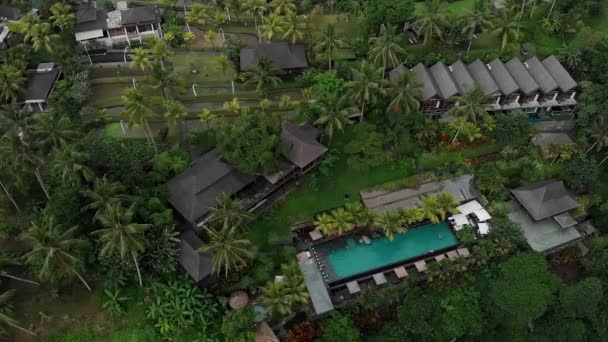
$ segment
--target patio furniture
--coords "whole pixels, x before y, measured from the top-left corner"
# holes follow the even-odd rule
[[[457,259],[459,256],[457,252],[458,251],[453,250],[446,253],[449,260],[453,261]]]
[[[393,270],[398,278],[400,279],[408,276],[408,273],[404,266],[400,266],[393,269]]]
[[[483,222],[478,224],[478,231],[480,235],[484,236],[488,234],[490,230],[490,225],[487,223]]]
[[[377,285],[381,285],[387,283],[387,280],[384,274],[385,273],[376,273],[378,274],[374,274],[373,277],[374,280]]]
[[[310,253],[305,251],[306,252],[302,252],[296,255],[297,261],[299,262],[307,260],[310,258]]]
[[[464,215],[468,215],[475,212],[475,211],[483,209],[483,208],[479,202],[475,200],[468,202],[461,205],[456,208],[460,213]]]
[[[427,269],[427,265],[425,261],[423,260],[421,260],[414,263],[414,264],[418,272],[422,273],[426,271]]]
[[[457,249],[457,251],[459,255],[464,257],[468,257],[470,254],[469,250],[465,247],[463,248],[461,248]]]
[[[360,292],[361,290],[361,289],[358,282],[356,281],[352,281],[347,283],[347,287],[350,294],[354,294]]]
[[[435,256],[435,260],[438,262],[440,262],[446,259],[446,256],[444,254],[440,254],[440,255]]]
[[[321,232],[317,229],[315,229],[311,231],[310,230],[309,235],[313,241],[323,238],[323,236]]]
[[[481,209],[474,212],[473,211],[473,215],[477,218],[478,222],[484,222],[491,219],[491,217],[487,211],[488,210],[482,209]]]
[[[457,231],[461,230],[464,225],[470,224],[469,220],[468,219],[465,214],[457,214],[452,216],[451,216],[447,219],[450,221]]]

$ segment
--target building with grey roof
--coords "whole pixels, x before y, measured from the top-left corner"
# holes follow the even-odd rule
[[[458,87],[460,94],[463,94],[475,88],[477,85],[470,72],[466,65],[460,60],[450,65],[449,69],[455,82]]]
[[[438,62],[430,68],[431,74],[439,90],[440,94],[443,99],[449,99],[450,97],[460,95],[459,89],[454,80],[450,71],[446,65],[442,62]]]
[[[322,134],[317,128],[307,123],[300,125],[295,124],[288,121],[284,121],[282,127],[281,140],[287,147],[287,151],[284,155],[289,161],[298,167],[303,170],[307,170],[329,150],[317,140]]]
[[[581,205],[576,199],[565,187],[562,181],[556,181],[551,180],[547,181],[543,181],[511,190],[511,193],[514,197],[523,207],[534,220],[538,221],[576,208]]]
[[[535,93],[540,89],[539,85],[531,75],[526,68],[519,58],[515,57],[508,61],[505,66],[517,84],[521,92],[525,95],[529,95]]]
[[[197,284],[202,285],[206,285],[210,283],[211,277],[213,270],[213,254],[208,252],[198,252],[205,244],[196,234],[192,229],[187,229],[178,236],[179,241],[179,253],[177,257],[177,261]]]
[[[16,21],[20,19],[22,15],[21,11],[16,7],[3,4],[0,4],[0,21]]]
[[[29,70],[27,73],[27,78],[24,93],[20,96],[19,101],[24,104],[24,107],[31,111],[38,112],[42,112],[47,110],[47,104],[55,85],[55,84],[61,75],[61,70],[52,63],[40,63],[36,70]]]
[[[558,89],[558,85],[551,75],[537,57],[533,57],[528,59],[524,64],[528,70],[531,76],[532,76],[539,86],[541,91],[546,94],[552,93]]]
[[[425,101],[430,99],[434,97],[441,97],[440,91],[431,73],[427,67],[423,63],[419,63],[411,69],[415,74],[417,83],[423,85],[423,91],[422,100]]]
[[[577,87],[577,83],[559,61],[555,56],[549,56],[542,61],[543,65],[557,83],[559,87],[562,92],[569,92],[573,90]]]
[[[244,71],[256,66],[262,57],[267,57],[272,63],[274,67],[284,70],[300,70],[308,67],[306,52],[304,45],[299,44],[293,45],[286,43],[271,43],[267,44],[261,44],[255,47],[248,47],[240,49],[240,70]]]
[[[500,92],[501,90],[486,66],[481,60],[478,59],[468,65],[468,69],[473,79],[477,85],[481,88],[485,95],[491,96],[496,94]]]
[[[492,61],[486,65],[489,71],[493,78],[496,82],[500,89],[503,95],[509,95],[514,93],[520,91],[520,89],[517,83],[504,64],[500,59],[496,58],[496,59]]]

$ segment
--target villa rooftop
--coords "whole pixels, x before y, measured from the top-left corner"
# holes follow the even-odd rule
[[[318,315],[328,312],[334,309],[328,290],[324,282],[320,272],[314,260],[312,259],[308,259],[298,263],[300,269],[303,275],[315,313]]]
[[[578,207],[580,204],[572,194],[567,190],[562,182],[549,180],[539,182],[511,190],[511,192],[515,198],[526,210],[535,221],[539,221],[562,213]]]

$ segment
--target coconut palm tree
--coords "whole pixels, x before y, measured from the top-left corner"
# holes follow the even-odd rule
[[[271,4],[270,2],[270,7],[274,10],[274,14],[279,15],[283,14],[283,15],[287,16],[296,12],[296,5],[295,5],[293,0],[272,0]]]
[[[608,122],[604,115],[598,115],[595,124],[590,127],[588,133],[591,138],[595,140],[593,144],[589,148],[585,153],[589,153],[592,149],[596,148],[596,151],[599,151],[603,149],[608,146]]]
[[[226,71],[232,70],[233,66],[232,61],[224,54],[220,54],[216,59],[216,61],[218,65],[221,69],[222,70],[222,74],[224,75],[228,72]]]
[[[24,42],[31,42],[33,47],[36,52],[42,49],[47,51],[51,53],[54,51],[55,43],[59,36],[55,34],[51,34],[51,25],[45,22],[41,22],[32,26],[30,30],[25,33],[24,38]]]
[[[224,10],[222,10],[218,8],[213,14],[212,18],[211,18],[213,23],[213,27],[217,30],[225,23],[227,22],[228,18]]]
[[[133,49],[133,52],[129,55],[131,60],[129,67],[132,68],[137,68],[141,70],[141,71],[145,71],[151,68],[151,63],[148,52],[140,47]]]
[[[53,24],[53,25],[58,28],[62,31],[70,31],[73,29],[75,22],[75,15],[72,11],[72,7],[68,3],[56,2],[49,9],[52,15],[48,18]]]
[[[215,41],[217,38],[217,32],[213,30],[209,29],[211,30],[208,30],[205,36],[205,39],[212,44],[212,48],[215,52]]]
[[[37,153],[26,139],[28,138],[22,131],[16,134],[5,134],[0,140],[0,155],[2,156],[2,160],[9,161],[7,164],[11,166],[16,173],[21,174],[31,172],[34,174],[46,197],[50,198],[47,187],[40,174],[40,169],[44,164],[44,160]]]
[[[381,67],[375,67],[367,61],[362,61],[360,65],[356,68],[351,69],[352,79],[353,80],[347,83],[348,95],[355,99],[361,104],[361,112],[360,121],[363,121],[365,106],[376,102],[380,96],[386,95],[386,81],[384,78],[384,69]]]
[[[284,33],[282,39],[288,40],[293,44],[303,39],[305,30],[306,30],[306,25],[305,18],[296,14],[294,11],[287,16],[284,27]]]
[[[149,84],[152,89],[156,89],[160,90],[163,99],[167,100],[169,97],[178,93],[183,89],[183,79],[174,73],[158,64],[153,64],[150,76],[148,80]]]
[[[267,5],[268,5],[266,0],[247,0],[244,5],[246,11],[251,14],[254,18],[256,28],[258,27],[257,22],[257,18],[259,17],[263,17],[264,11],[265,13],[267,9]]]
[[[467,54],[468,56],[472,43],[472,41],[476,33],[481,32],[485,32],[493,27],[492,17],[492,13],[487,1],[483,0],[475,0],[472,10],[465,15],[462,20],[462,33],[467,35],[469,38],[469,43],[467,49]]]
[[[571,70],[575,70],[579,65],[582,61],[582,52],[580,48],[571,42],[572,43],[563,43],[559,50],[559,60],[567,66]]]
[[[477,124],[478,119],[488,115],[486,108],[488,108],[486,104],[489,98],[478,85],[461,96],[455,96],[452,100],[456,104],[448,112],[448,114],[458,117],[462,117],[476,124]],[[452,142],[455,142],[461,129],[459,128]]]
[[[395,34],[397,28],[394,26],[389,26],[380,36],[371,38],[372,45],[368,55],[371,61],[378,66],[382,66],[383,72],[387,67],[392,68],[400,64],[401,59],[405,56],[406,52],[404,48],[400,46],[405,39],[403,33]]]
[[[140,286],[143,286],[141,275],[137,258],[138,254],[143,253],[148,245],[148,241],[144,232],[152,226],[148,224],[133,223],[133,219],[135,212],[135,204],[125,208],[117,204],[109,204],[96,218],[104,228],[91,233],[99,237],[99,241],[103,244],[100,251],[100,256],[117,255],[123,260],[130,254],[136,268]]]
[[[71,274],[76,275],[90,292],[91,288],[78,271],[79,267],[83,264],[80,258],[80,252],[87,244],[86,240],[75,238],[78,229],[77,225],[67,229],[61,224],[56,223],[54,216],[45,215],[39,223],[33,222],[27,231],[25,231],[23,236],[25,240],[31,244],[31,250],[23,255],[24,262],[34,268],[37,276],[40,280],[52,280],[61,275]]]
[[[156,153],[158,152],[154,137],[149,125],[148,119],[154,116],[154,113],[149,106],[149,101],[140,88],[126,88],[123,93],[122,98],[121,96],[124,105],[124,109],[121,115],[123,116],[129,128],[138,125],[142,126],[144,129],[148,143],[152,145]]]
[[[168,123],[169,127],[175,128],[179,120],[178,133],[181,145],[185,147],[185,130],[186,124],[185,122],[189,115],[188,111],[184,105],[181,101],[171,99],[166,102],[166,107],[167,109],[164,115]]]
[[[204,108],[199,114],[199,119],[203,125],[205,125],[208,130],[210,127],[211,122],[212,122],[219,117],[213,113],[208,109]]]
[[[260,289],[260,295],[257,300],[263,305],[271,317],[276,317],[276,315],[289,315],[292,311],[292,307],[290,302],[286,296],[287,294],[287,288],[283,283],[270,281]]]
[[[410,226],[415,223],[422,221],[425,218],[424,213],[421,208],[415,207],[417,208],[403,208],[398,211],[403,225]]]
[[[335,25],[329,24],[325,30],[316,37],[316,42],[313,48],[316,52],[320,52],[325,54],[328,58],[328,69],[331,70],[332,68],[332,57],[336,49],[340,48],[344,48],[348,45],[343,41],[338,38],[336,32]]]
[[[305,284],[303,276],[296,262],[294,261],[281,265],[282,274],[284,277],[282,284],[284,285],[285,289],[285,297],[292,307],[296,303],[306,304],[308,301],[309,295]]]
[[[427,0],[423,5],[420,13],[415,23],[420,29],[421,32],[424,37],[424,44],[426,45],[430,44],[435,36],[441,39],[442,35],[442,28],[445,24],[446,16],[445,8],[443,4],[440,0]]]
[[[13,298],[16,291],[15,289],[11,289],[6,291],[0,295],[0,335],[6,335],[8,332],[5,327],[8,326],[15,328],[30,335],[34,336],[38,335],[34,332],[29,330],[18,325],[18,323],[15,319],[11,317],[13,313],[12,306],[9,301]]]
[[[271,14],[266,17],[263,17],[263,23],[260,27],[261,34],[263,38],[265,38],[270,42],[272,42],[272,38],[285,32],[285,27],[286,23],[283,18],[275,14]]]
[[[458,204],[454,198],[451,193],[443,192],[437,195],[437,200],[441,219],[445,221],[447,214],[453,214],[457,212],[457,208]]]
[[[253,258],[254,254],[252,250],[252,245],[250,241],[242,237],[238,229],[225,225],[218,229],[208,229],[209,243],[197,251],[200,252],[209,252],[213,254],[213,272],[220,274],[223,270],[226,277],[230,272],[246,265],[248,260]]]
[[[314,221],[313,223],[316,229],[320,231],[325,235],[332,235],[335,233],[336,227],[335,221],[333,217],[330,215],[326,213],[321,213],[323,214],[318,215]]]
[[[51,163],[52,166],[61,172],[60,176],[62,181],[76,186],[83,183],[83,181],[90,181],[94,176],[94,174],[84,163],[91,158],[86,152],[78,151],[75,145],[66,145],[55,151],[54,158]]]
[[[95,221],[100,213],[108,207],[113,205],[116,206],[124,203],[128,200],[128,196],[124,194],[126,192],[126,188],[121,184],[117,182],[109,182],[107,178],[105,177],[95,179],[94,182],[93,189],[87,189],[82,191],[83,196],[88,199],[88,203],[82,207],[81,212],[96,210],[92,219]]]
[[[155,37],[148,40],[151,47],[151,54],[153,58],[161,63],[161,67],[164,68],[164,60],[170,58],[174,53],[170,46],[163,40]]]
[[[261,94],[265,95],[267,89],[270,85],[275,86],[282,82],[278,76],[284,73],[279,69],[273,66],[272,61],[268,58],[264,56],[260,58],[257,65],[251,68],[247,71],[244,74],[246,78],[245,84],[256,84],[256,91],[261,93]]]
[[[510,40],[517,40],[520,36],[520,31],[521,25],[518,20],[516,15],[506,9],[498,10],[497,15],[493,22],[494,28],[493,32],[501,37],[501,49],[504,49],[506,47]]]
[[[344,206],[345,210],[352,215],[356,226],[365,226],[370,225],[374,218],[374,213],[360,202],[358,201],[348,203]]]
[[[389,104],[388,108],[395,111],[400,111],[403,113],[409,113],[417,111],[420,107],[420,100],[423,94],[423,86],[417,83],[415,74],[412,72],[405,72],[398,74],[396,84],[391,91],[392,95],[392,99]]]
[[[5,252],[0,252],[0,266],[2,269],[0,272],[0,277],[3,277],[15,280],[21,282],[23,282],[35,285],[40,285],[40,283],[32,280],[19,277],[9,274],[5,269],[6,267],[15,266],[21,266],[22,264],[18,258]]]
[[[24,109],[20,109],[17,104],[11,104],[3,107],[0,111],[0,133],[3,135],[19,136],[23,139],[27,139],[31,134],[34,128],[36,121],[34,114],[30,111]]]
[[[373,226],[378,228],[382,230],[384,234],[389,240],[393,240],[395,235],[407,231],[406,227],[403,227],[402,220],[400,213],[396,211],[389,211],[381,213],[374,218]]]
[[[203,4],[199,3],[193,3],[186,15],[186,20],[188,24],[196,25],[201,26],[205,24],[206,20],[209,16],[206,8]]]
[[[217,199],[217,205],[210,208],[209,224],[215,227],[222,227],[227,226],[242,229],[251,221],[252,217],[245,209],[241,201],[233,198],[228,193],[222,193]]]
[[[338,99],[335,94],[331,94],[328,104],[321,104],[321,116],[313,123],[316,125],[324,126],[325,132],[329,137],[329,144],[335,131],[342,130],[346,126],[352,124],[352,121],[348,118],[353,112],[354,108],[348,104],[349,99],[345,96]]]
[[[48,113],[46,114],[38,114],[36,117],[33,128],[33,134],[37,136],[36,141],[38,147],[45,147],[52,146],[52,148],[56,149],[73,141],[81,135],[79,131],[76,130],[77,126],[66,116],[53,113]]]
[[[0,101],[4,103],[10,102],[12,103],[16,102],[18,97],[24,90],[24,86],[26,79],[22,70],[13,65],[9,64],[3,64],[0,68]]]
[[[351,213],[347,211],[343,208],[339,208],[331,212],[331,215],[335,223],[335,228],[337,235],[341,235],[346,232],[352,230],[356,224],[355,219]]]
[[[433,223],[437,223],[440,221],[441,213],[441,209],[439,205],[437,197],[433,196],[424,196],[421,200],[419,205],[423,212],[425,217]]]
[[[227,10],[230,11],[235,18],[235,20],[238,24],[240,15],[243,13],[245,5],[244,1],[240,0],[228,0],[227,4],[226,5]]]

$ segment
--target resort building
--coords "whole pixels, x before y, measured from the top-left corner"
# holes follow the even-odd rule
[[[11,35],[11,34],[8,28],[8,23],[11,22],[17,21],[21,18],[22,14],[18,8],[2,4],[0,4],[0,49],[6,48],[8,44],[7,43]]]
[[[557,252],[582,240],[583,236],[578,229],[578,223],[568,212],[580,206],[574,195],[569,192],[561,181],[548,180],[510,190],[513,198],[510,204],[511,210],[509,217],[512,221],[520,224],[528,243],[532,249],[540,253],[547,254]]]
[[[108,12],[103,9],[97,9],[95,1],[90,2],[83,2],[78,8],[76,14],[75,37],[76,41],[80,42],[88,50],[95,50],[111,48],[131,46],[133,44],[141,44],[143,40],[149,37],[162,37],[161,18],[160,9],[156,6],[147,6],[128,8],[125,0],[116,2],[116,10]]]
[[[321,135],[320,131],[310,124],[297,125],[286,121],[282,125],[281,141],[286,147],[284,159],[280,161],[278,171],[271,175],[261,175],[247,174],[238,170],[223,159],[219,148],[215,148],[193,161],[191,167],[168,182],[169,201],[172,205],[191,226],[200,228],[204,226],[211,207],[215,206],[217,199],[221,194],[225,193],[241,200],[247,209],[251,212],[271,204],[277,198],[293,187],[301,176],[313,169],[328,149],[318,141]]]
[[[27,79],[24,93],[19,100],[27,110],[34,112],[43,112],[47,110],[47,105],[57,80],[61,77],[61,70],[52,63],[40,63],[36,70],[29,70],[27,73]]]
[[[416,75],[417,82],[423,86],[422,111],[437,119],[441,118],[448,109],[459,104],[453,101],[453,97],[462,95],[477,85],[489,99],[487,103],[487,110],[491,112],[507,112],[518,110],[528,113],[536,114],[553,111],[572,111],[576,105],[576,93],[577,83],[560,63],[555,56],[551,56],[541,61],[534,56],[523,63],[519,58],[513,58],[504,64],[499,58],[485,64],[478,59],[467,66],[460,60],[449,66],[439,62],[432,66],[428,67],[420,63],[409,70],[402,64],[389,72],[389,79],[395,84],[400,73],[411,71]]]
[[[297,72],[301,71],[309,66],[307,61],[306,50],[304,46],[299,44],[293,45],[286,43],[270,43],[266,44],[260,44],[255,47],[247,47],[240,50],[239,65],[240,71],[245,71],[257,65],[261,57],[265,57],[269,58],[274,67],[285,71],[288,73]]]
[[[201,286],[209,285],[212,281],[213,260],[213,256],[211,253],[203,252],[196,252],[206,244],[196,235],[196,233],[191,229],[189,229],[179,235],[178,237],[180,241],[179,246],[179,254],[177,257],[177,261],[197,284]]]

